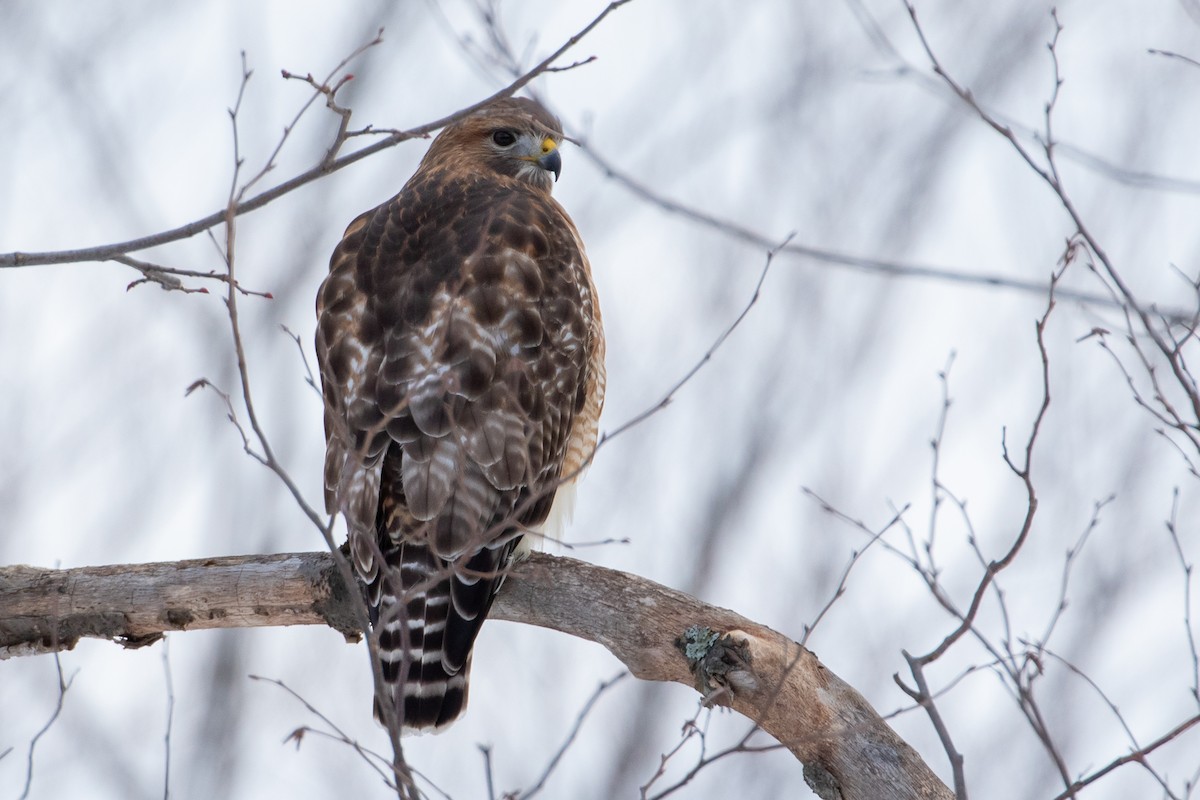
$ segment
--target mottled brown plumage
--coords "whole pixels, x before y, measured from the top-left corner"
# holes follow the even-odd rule
[[[506,98],[443,130],[399,195],[352,221],[331,259],[330,272],[318,294],[317,352],[325,399],[327,509],[346,516],[353,563],[368,589],[386,680],[394,684],[398,715],[407,729],[447,725],[461,712],[466,700],[470,650],[518,540],[545,523],[556,497],[579,471],[594,445],[604,388],[603,341],[600,314],[584,249],[574,224],[550,194],[552,172],[557,177],[562,134],[557,120],[532,100]]]

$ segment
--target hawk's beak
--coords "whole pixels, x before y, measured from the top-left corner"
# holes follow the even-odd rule
[[[542,143],[542,155],[535,160],[539,167],[553,173],[556,181],[560,175],[562,167],[562,161],[557,145],[552,138],[546,137]]]

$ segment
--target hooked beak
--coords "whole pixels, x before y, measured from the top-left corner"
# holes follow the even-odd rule
[[[542,155],[536,159],[536,163],[543,169],[553,173],[556,182],[560,175],[562,167],[562,162],[558,147],[552,138],[547,137],[543,140],[542,147]]]

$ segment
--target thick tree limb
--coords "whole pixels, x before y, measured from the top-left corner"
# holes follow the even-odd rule
[[[740,711],[804,761],[806,778],[822,798],[890,800],[952,797],[952,793],[855,690],[824,667],[810,651],[770,629],[647,580],[571,559],[536,554],[513,567],[490,616],[549,628],[603,644],[640,679],[677,682],[698,687],[711,701]],[[152,643],[168,631],[212,628],[326,624],[356,639],[352,602],[358,600],[346,590],[328,553],[299,553],[57,570],[20,566],[0,568],[0,658],[70,649],[82,637],[106,638],[134,647]]]

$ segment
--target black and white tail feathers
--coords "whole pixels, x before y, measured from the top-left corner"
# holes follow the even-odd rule
[[[472,646],[503,578],[503,572],[520,537],[491,548],[484,548],[452,565],[439,557],[427,546],[410,541],[397,543],[382,553],[387,566],[368,587],[372,624],[378,631],[378,646],[383,676],[399,722],[405,731],[421,731],[442,728],[455,720],[466,707]],[[384,720],[377,701],[376,716]]]

